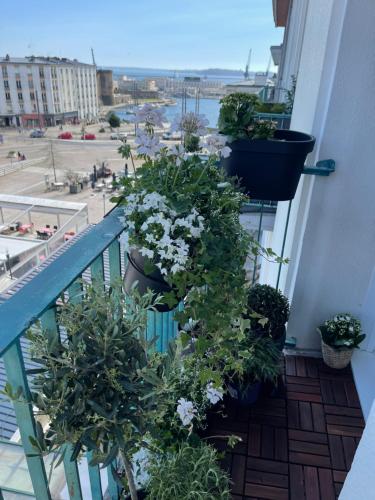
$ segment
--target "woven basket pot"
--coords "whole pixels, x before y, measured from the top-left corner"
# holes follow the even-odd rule
[[[341,369],[346,367],[350,362],[354,349],[344,348],[335,349],[325,343],[322,338],[321,342],[321,346],[323,357],[324,362],[330,367],[336,369]]]

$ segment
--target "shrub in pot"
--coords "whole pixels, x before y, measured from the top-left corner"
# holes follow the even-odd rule
[[[276,129],[275,122],[257,119],[256,110],[259,103],[257,96],[244,93],[235,93],[228,95],[221,99],[221,106],[218,124],[220,132],[227,137],[232,152],[230,156],[221,160],[221,164],[229,175],[238,177],[247,194],[256,199],[281,201],[293,199],[297,188],[307,154],[313,150],[315,139],[310,135],[296,131]]]
[[[146,489],[149,500],[169,500],[173,499],[184,500],[230,500],[229,478],[219,465],[219,457],[217,451],[210,445],[203,443],[195,447],[183,442],[175,452],[165,454],[155,458],[149,465],[150,481]]]
[[[360,321],[350,314],[346,313],[341,313],[328,320],[317,329],[321,336],[321,341],[323,358],[326,364],[330,367],[338,369],[346,367],[350,362],[354,349],[359,347],[359,344],[365,339],[365,334],[362,334],[361,325]]]
[[[108,293],[102,288],[84,286],[80,303],[66,303],[59,314],[59,323],[66,330],[66,336],[60,343],[58,336],[54,337],[41,330],[32,330],[30,334],[32,358],[41,366],[33,371],[33,401],[40,414],[49,416],[49,427],[44,436],[40,425],[38,429],[38,441],[32,442],[39,452],[56,453],[58,457],[67,449],[62,445],[71,443],[73,461],[84,451],[93,451],[92,465],[101,463],[105,468],[118,457],[123,464],[132,500],[138,499],[131,461],[135,452],[144,446],[143,435],[154,423],[156,406],[154,395],[155,388],[160,382],[155,369],[149,364],[148,345],[144,340],[146,314],[152,295],[146,294],[142,299],[134,293],[131,301],[126,301],[120,287],[111,288]],[[122,478],[113,470],[116,479],[120,482]]]
[[[278,290],[268,285],[256,284],[249,289],[248,296],[248,308],[246,316],[250,319],[251,325],[251,329],[255,332],[261,335],[267,335],[272,338],[281,352],[285,344],[286,330],[285,325],[288,320],[289,314],[289,303],[287,298]]]
[[[263,382],[270,382],[276,384],[278,375],[280,374],[280,352],[271,338],[254,334],[251,330],[247,330],[245,338],[239,343],[237,351],[241,357],[240,371],[233,373],[227,384],[229,394],[239,402],[242,406],[248,406],[256,402],[260,393]]]

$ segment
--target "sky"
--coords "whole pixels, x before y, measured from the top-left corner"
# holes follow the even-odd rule
[[[283,28],[275,28],[272,13],[272,0],[150,0],[18,0],[2,2],[0,21],[0,55],[9,54],[15,56],[37,55],[76,58],[83,62],[91,62],[91,47],[93,47],[97,66],[115,66],[174,69],[202,69],[211,68],[244,69],[250,47],[252,51],[250,70],[259,71],[266,69],[270,55],[269,46],[282,43]]]

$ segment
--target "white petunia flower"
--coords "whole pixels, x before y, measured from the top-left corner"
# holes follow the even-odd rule
[[[145,256],[151,259],[154,257],[154,251],[150,249],[143,247],[139,249],[139,253],[140,252],[142,256]]]
[[[180,398],[178,401],[179,404],[177,406],[177,412],[181,420],[183,425],[186,426],[190,424],[195,416],[195,415],[197,411],[194,407],[193,402],[189,401],[184,398]]]
[[[222,389],[216,389],[213,385],[213,383],[209,383],[206,388],[206,396],[209,401],[214,405],[215,404],[219,401],[223,399],[223,393]]]

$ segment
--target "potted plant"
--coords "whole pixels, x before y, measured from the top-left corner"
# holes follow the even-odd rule
[[[145,124],[145,130],[139,129],[136,137],[137,153],[145,162],[137,169],[134,176],[122,179],[122,193],[113,199],[123,208],[124,231],[122,240],[128,250],[129,262],[125,277],[125,289],[129,290],[137,280],[141,292],[148,288],[163,294],[163,303],[172,310],[181,299],[185,300],[184,311],[179,313],[178,320],[183,324],[190,319],[204,319],[212,331],[239,315],[245,300],[245,275],[244,264],[248,253],[256,254],[263,251],[255,240],[248,235],[241,225],[239,220],[240,208],[246,198],[216,165],[219,157],[231,153],[223,138],[210,135],[205,145],[210,154],[206,160],[195,154],[187,155],[183,145],[174,146],[169,151],[154,133],[154,127],[162,124],[163,120],[158,109],[140,110],[142,116],[135,119]],[[122,146],[121,151],[126,157],[131,155],[130,148]],[[269,250],[264,251],[270,257]]]
[[[297,188],[307,154],[312,151],[315,143],[315,137],[298,131],[276,129],[275,123],[271,121],[258,120],[256,110],[259,101],[256,96],[244,93],[236,93],[228,95],[221,99],[221,106],[218,124],[220,133],[226,135],[232,152],[230,156],[221,160],[221,164],[229,175],[238,177],[247,194],[256,199],[281,201],[293,199]]]
[[[328,320],[317,329],[321,337],[322,352],[324,361],[329,367],[338,369],[345,368],[350,362],[354,349],[359,347],[359,344],[365,339],[365,334],[362,334],[361,325],[360,321],[350,314],[346,313],[341,313]]]
[[[268,336],[259,336],[255,334],[248,329],[244,338],[239,343],[237,349],[239,361],[239,368],[237,372],[232,372],[228,378],[227,386],[230,396],[238,401],[241,406],[250,406],[258,400],[263,382],[270,382],[276,384],[280,371],[280,352],[273,341]]]
[[[156,446],[168,452],[175,451],[181,442],[186,441],[192,444],[199,442],[198,433],[206,428],[207,412],[223,400],[224,392],[222,386],[211,381],[202,381],[202,375],[206,366],[203,359],[192,354],[182,351],[181,347],[175,348],[171,343],[168,354],[161,354],[157,355],[162,358],[162,362],[157,361],[159,371],[158,375],[162,382],[157,395],[158,410],[151,432],[152,439]]]
[[[289,303],[287,298],[278,290],[268,285],[255,284],[248,290],[248,309],[246,315],[250,319],[251,325],[251,329],[258,334],[262,335],[266,335],[272,338],[277,348],[282,351],[285,343],[286,333],[285,325],[288,320],[289,314]]]
[[[58,318],[67,335],[60,342],[57,336],[53,337],[40,330],[30,332],[32,358],[37,360],[39,367],[30,371],[33,375],[33,402],[39,413],[49,417],[49,426],[45,433],[40,429],[38,441],[33,441],[34,446],[41,452],[53,452],[61,459],[65,443],[70,443],[73,450],[71,460],[75,460],[84,450],[93,452],[92,464],[110,465],[118,458],[122,462],[132,500],[138,499],[132,465],[132,456],[144,445],[143,436],[152,425],[155,417],[155,401],[152,395],[159,380],[148,360],[148,346],[144,340],[146,314],[151,298],[150,294],[140,297],[134,294],[131,301],[125,301],[120,287],[113,287],[107,293],[102,287],[98,288],[83,285],[83,290],[78,303],[69,302],[63,305]],[[116,480],[121,481],[120,473],[112,469]]]
[[[71,169],[68,169],[65,173],[65,179],[69,186],[69,192],[72,194],[76,194],[80,192],[81,190],[81,185],[80,183],[81,179],[79,174]]]
[[[187,443],[182,443],[176,451],[155,457],[151,462],[148,471],[150,475],[150,480],[146,488],[147,496],[150,500],[170,499],[187,500],[229,500],[230,496],[229,478],[219,465],[219,456],[217,451],[209,445],[202,442],[197,446],[192,446]]]

